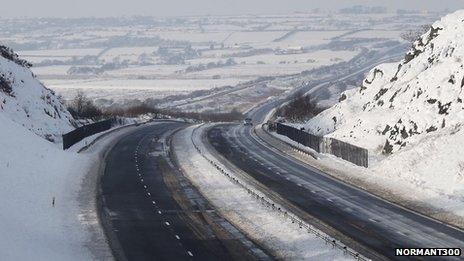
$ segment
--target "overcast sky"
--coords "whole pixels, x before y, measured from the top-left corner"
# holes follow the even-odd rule
[[[70,17],[140,15],[160,16],[177,16],[209,14],[213,15],[236,14],[250,14],[279,13],[310,10],[316,8],[337,9],[357,4],[379,5],[386,6],[392,10],[400,8],[407,9],[434,10],[454,9],[464,8],[464,0],[2,0],[1,6],[2,10],[0,17]]]

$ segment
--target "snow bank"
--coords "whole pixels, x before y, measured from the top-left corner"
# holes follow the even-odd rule
[[[342,260],[349,259],[349,256],[344,255],[342,250],[336,249],[321,239],[292,223],[288,218],[274,210],[266,207],[248,193],[246,189],[233,182],[211,165],[212,164],[194,149],[191,139],[195,125],[178,133],[173,140],[173,145],[180,165],[187,176],[192,182],[219,211],[224,216],[232,223],[250,236],[254,240],[259,242],[280,259],[301,260],[313,259],[322,260]],[[200,130],[194,136],[195,142],[210,160],[214,158],[201,143]]]
[[[0,204],[2,208],[0,216],[0,252],[3,260],[91,260],[92,256],[89,250],[83,246],[90,237],[85,226],[80,220],[80,209],[77,199],[82,179],[87,170],[90,159],[71,152],[63,152],[55,145],[37,136],[18,124],[13,122],[0,113]],[[53,198],[55,198],[55,207],[51,206]]]

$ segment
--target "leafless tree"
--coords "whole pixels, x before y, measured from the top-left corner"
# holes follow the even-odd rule
[[[418,29],[413,30],[409,30],[404,32],[400,34],[400,37],[404,40],[412,43],[419,39],[422,35],[426,33],[431,27],[430,25],[422,25],[417,28]]]
[[[294,122],[307,120],[315,116],[320,113],[323,109],[318,107],[316,102],[310,95],[306,95],[303,93],[297,93],[293,99],[288,103],[278,109],[276,115],[287,119]]]
[[[93,101],[88,98],[87,97],[80,89],[76,94],[76,95],[73,99],[68,107],[68,111],[71,113],[74,118],[79,119],[84,119],[82,118],[91,119],[98,119],[103,117],[104,116],[102,112],[93,102]]]

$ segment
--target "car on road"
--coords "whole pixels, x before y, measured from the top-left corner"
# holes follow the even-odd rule
[[[253,125],[252,120],[251,118],[246,118],[244,121],[244,125],[247,126],[252,126]]]

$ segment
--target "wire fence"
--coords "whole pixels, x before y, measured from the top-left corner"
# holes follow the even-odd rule
[[[322,137],[311,134],[301,129],[298,129],[291,126],[280,123],[271,123],[268,130],[275,131],[279,134],[283,135],[298,143],[310,148],[319,153],[324,153],[331,154],[362,167],[368,167],[368,150],[342,141],[332,138]]]

